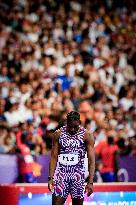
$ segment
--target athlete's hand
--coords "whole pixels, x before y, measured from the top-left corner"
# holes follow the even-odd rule
[[[93,192],[93,184],[86,183],[88,184],[85,186],[85,193],[86,191],[88,198]]]
[[[53,178],[52,180],[51,178],[48,182],[48,187],[49,191],[53,192],[54,186]]]

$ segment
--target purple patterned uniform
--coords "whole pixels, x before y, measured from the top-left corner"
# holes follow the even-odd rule
[[[86,152],[86,148],[85,143],[83,140],[84,135],[86,131],[86,129],[82,127],[80,127],[79,131],[75,134],[74,135],[70,135],[66,130],[66,126],[64,126],[59,130],[61,130],[61,134],[59,140],[60,150],[60,154],[58,158],[58,162],[57,167],[55,173],[55,181],[54,192],[56,196],[60,196],[66,198],[70,192],[72,198],[83,198],[84,196],[84,192],[85,174],[85,170],[84,161]]]

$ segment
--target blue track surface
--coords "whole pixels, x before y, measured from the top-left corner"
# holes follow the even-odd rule
[[[136,205],[136,192],[97,192],[92,195],[93,196],[86,198],[85,196],[85,205]],[[45,193],[41,194],[35,194],[27,193],[29,194],[21,195],[20,194],[19,201],[19,205],[52,205],[52,195],[50,194]]]

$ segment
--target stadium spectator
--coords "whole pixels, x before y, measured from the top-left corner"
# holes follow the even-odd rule
[[[116,153],[118,149],[117,145],[114,144],[114,140],[113,137],[109,136],[108,136],[107,140],[107,144],[103,148],[100,154],[101,162],[101,164],[100,171],[103,182],[114,182],[118,179],[116,179],[117,169],[117,155]]]

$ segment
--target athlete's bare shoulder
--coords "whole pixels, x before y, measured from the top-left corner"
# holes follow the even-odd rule
[[[90,133],[87,129],[84,135],[84,141],[89,142],[93,142],[94,144],[94,138],[93,133]]]
[[[61,134],[61,130],[59,129],[58,129],[54,132],[53,137],[56,142],[59,138]]]

